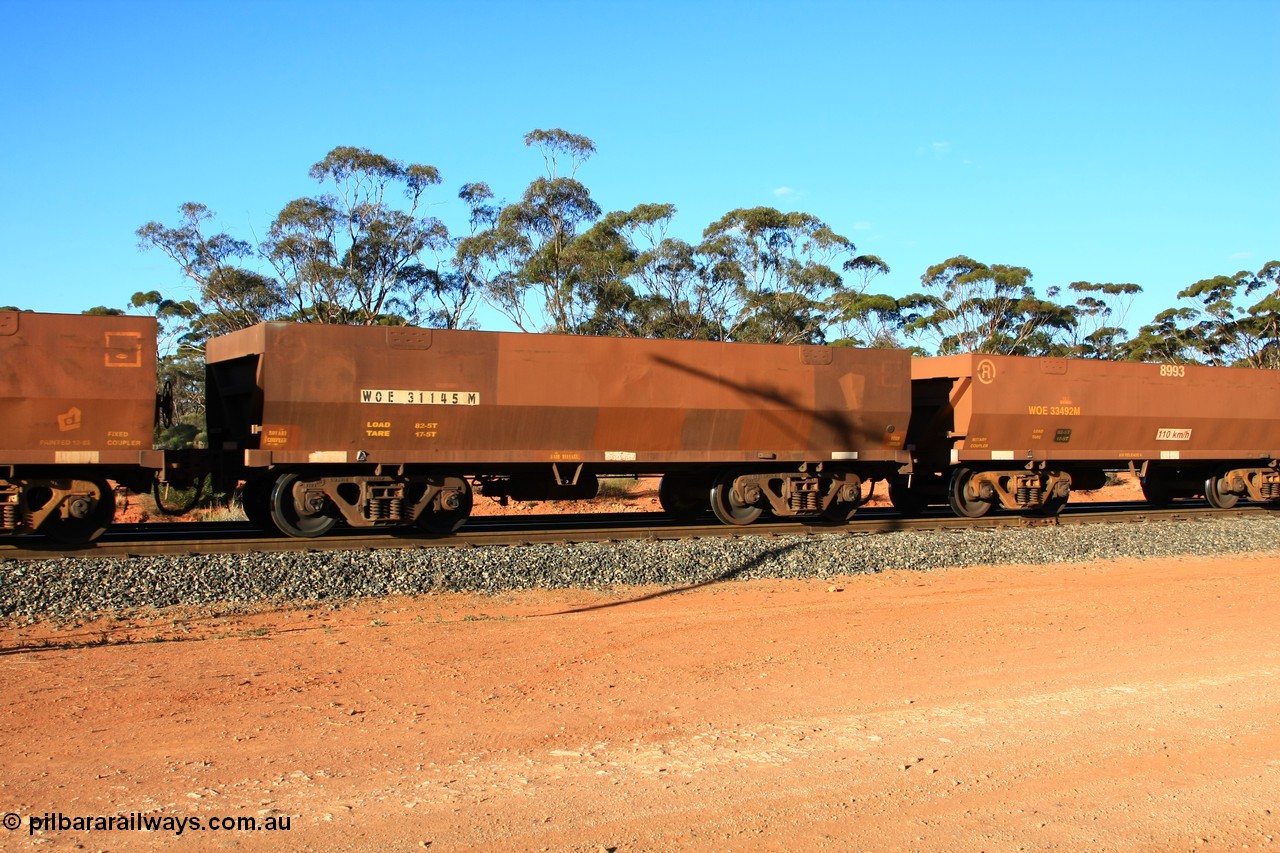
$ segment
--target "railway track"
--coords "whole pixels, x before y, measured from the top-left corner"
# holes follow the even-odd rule
[[[1162,510],[1139,503],[1089,504],[1068,507],[1058,516],[1045,518],[998,512],[980,519],[961,519],[941,509],[910,518],[888,509],[865,509],[848,523],[787,520],[732,527],[709,520],[693,524],[676,523],[663,513],[625,513],[473,518],[460,533],[444,536],[413,532],[371,534],[362,530],[337,530],[320,539],[295,539],[264,536],[261,531],[239,522],[114,525],[96,544],[70,549],[32,537],[0,544],[0,560],[34,560],[71,557],[118,558],[137,556],[231,553],[313,552],[379,549],[463,548],[551,543],[605,542],[632,539],[667,539],[843,535],[864,535],[900,531],[939,531],[1095,524],[1120,524],[1275,515],[1279,511],[1275,506],[1243,505],[1230,510],[1214,509],[1205,502],[1188,501]]]

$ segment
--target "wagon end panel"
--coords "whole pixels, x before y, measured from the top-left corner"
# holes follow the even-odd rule
[[[0,312],[0,420],[5,426],[0,444],[0,464],[136,465],[152,450],[156,404],[156,321],[147,317],[41,314],[29,312]]]

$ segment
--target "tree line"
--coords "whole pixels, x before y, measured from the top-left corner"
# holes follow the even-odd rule
[[[975,352],[1280,368],[1280,262],[1193,283],[1177,294],[1186,304],[1164,310],[1131,333],[1130,307],[1142,287],[1133,283],[1075,282],[1036,293],[1029,268],[956,256],[925,269],[919,291],[899,298],[880,291],[877,281],[891,269],[880,256],[859,253],[854,242],[812,214],[761,207],[733,209],[705,227],[698,243],[672,236],[676,207],[667,203],[641,203],[629,210],[603,211],[577,174],[597,150],[588,137],[556,129],[530,131],[523,142],[542,155],[544,168],[514,201],[500,200],[486,182],[463,183],[457,195],[466,212],[465,227],[454,232],[428,211],[443,177],[435,166],[403,162],[357,147],[336,147],[309,170],[320,191],[284,204],[259,243],[211,229],[215,214],[199,202],[183,204],[175,223],[148,222],[136,230],[140,249],[165,254],[198,289],[197,300],[172,300],[155,290],[134,294],[130,308],[156,314],[168,339],[163,364],[187,423],[199,423],[200,355],[207,338],[266,321],[477,328],[476,311],[486,305],[523,331],[745,342],[908,348],[921,355]],[[92,312],[121,313],[122,309],[99,307]]]

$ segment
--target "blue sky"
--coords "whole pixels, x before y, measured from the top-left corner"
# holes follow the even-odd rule
[[[676,204],[675,235],[697,241],[704,227],[733,208],[766,205],[812,213],[893,268],[877,287],[898,296],[919,290],[924,268],[958,254],[1031,268],[1037,290],[1078,281],[1139,283],[1146,291],[1128,319],[1135,329],[1197,279],[1259,268],[1280,253],[1280,69],[1273,50],[1280,32],[1278,0],[1222,2],[657,2],[643,3],[22,2],[0,0],[6,30],[0,51],[4,206],[0,207],[0,304],[73,313],[98,304],[122,307],[138,289],[190,299],[193,292],[165,257],[138,251],[134,231],[149,219],[175,225],[180,203],[197,200],[217,212],[217,227],[247,239],[262,235],[286,201],[319,191],[307,169],[336,145],[352,145],[441,169],[431,211],[457,229],[465,225],[457,190],[463,182],[486,180],[500,197],[514,200],[542,168],[541,156],[521,142],[531,129],[559,127],[592,138],[598,154],[577,174],[606,211],[654,201]],[[505,328],[486,313],[482,325]]]

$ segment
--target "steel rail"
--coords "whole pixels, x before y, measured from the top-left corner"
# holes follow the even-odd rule
[[[1184,521],[1272,515],[1280,511],[1276,505],[1247,505],[1225,510],[1212,508],[1202,502],[1191,502],[1168,508],[1153,508],[1141,503],[1083,504],[1067,508],[1057,517],[1039,517],[999,512],[977,519],[959,518],[941,509],[910,518],[888,509],[865,509],[847,523],[787,520],[757,523],[746,526],[728,526],[713,522],[679,523],[659,512],[473,518],[460,533],[443,536],[414,531],[339,530],[317,539],[272,538],[242,522],[118,525],[109,529],[101,540],[86,547],[68,548],[30,537],[0,543],[0,561],[66,558],[122,558],[157,555],[178,556],[221,553],[271,553],[297,551],[337,551],[450,547],[462,548],[617,541],[627,539],[678,539],[703,537],[867,535],[899,531],[933,531],[1012,528],[1088,524],[1123,524],[1156,521]]]

